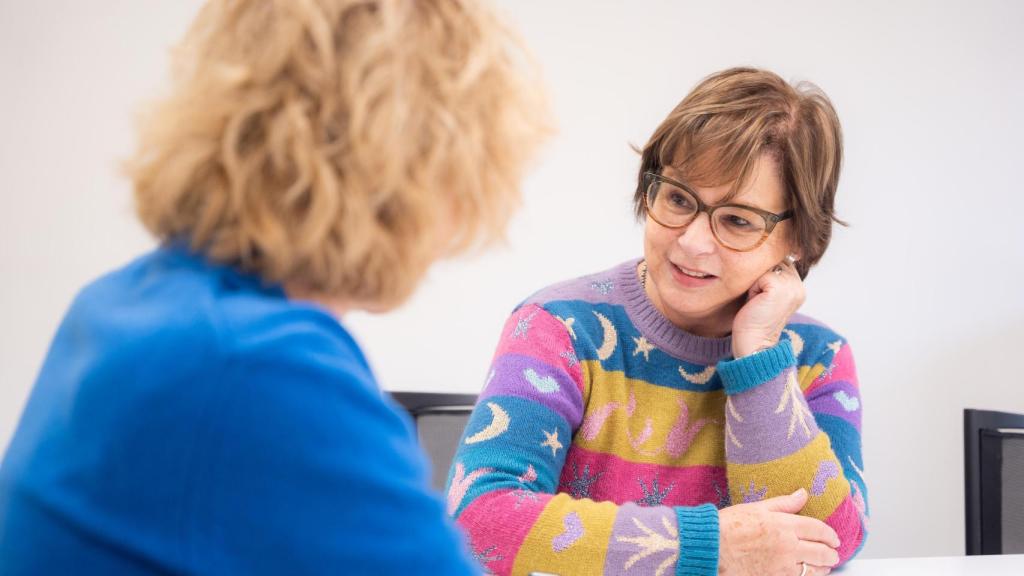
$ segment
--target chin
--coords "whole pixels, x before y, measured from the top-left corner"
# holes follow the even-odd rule
[[[713,305],[707,302],[702,298],[698,301],[691,295],[685,293],[678,293],[669,299],[667,304],[673,314],[688,319],[693,319],[705,317],[713,313],[719,306]]]
[[[721,314],[726,310],[730,311],[730,316],[734,316],[740,305],[742,295],[737,297],[716,297],[712,298],[704,297],[696,297],[691,293],[679,291],[669,301],[673,313],[686,319],[705,319]]]

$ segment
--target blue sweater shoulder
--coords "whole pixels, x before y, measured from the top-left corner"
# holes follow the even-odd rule
[[[425,460],[417,446],[408,418],[380,391],[361,351],[346,329],[322,309],[286,299],[280,289],[176,249],[160,249],[91,284],[76,298],[58,331],[0,471],[0,526],[19,526],[19,531],[0,531],[0,563],[8,574],[50,573],[145,574],[163,572],[275,574],[282,573],[471,573],[473,568],[437,497],[429,491]]]

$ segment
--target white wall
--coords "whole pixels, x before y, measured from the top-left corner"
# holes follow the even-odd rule
[[[354,314],[350,319],[386,388],[478,391],[506,313],[518,301],[549,282],[604,268],[640,253],[640,230],[629,214],[636,160],[627,143],[640,143],[695,82],[711,71],[738,64],[769,67],[789,79],[813,79],[831,95],[845,124],[847,160],[837,206],[853,227],[837,230],[832,249],[808,280],[808,311],[846,334],[856,352],[865,401],[865,453],[874,521],[865,557],[962,554],[963,548],[961,409],[968,406],[1024,411],[1024,384],[1015,354],[1024,343],[1024,244],[1021,135],[1024,130],[1024,41],[1019,33],[1024,4],[1011,1],[909,2],[798,1],[644,2],[501,0],[544,65],[561,128],[526,185],[526,207],[516,218],[507,247],[474,258],[439,265],[413,301],[389,317]],[[132,108],[142,98],[154,94],[164,77],[166,46],[181,34],[200,1],[3,1],[0,5],[0,110],[5,111],[0,146],[3,210],[0,215],[0,447],[6,443],[59,318],[79,285],[151,245],[132,219],[129,190],[116,171],[116,161],[130,151]]]

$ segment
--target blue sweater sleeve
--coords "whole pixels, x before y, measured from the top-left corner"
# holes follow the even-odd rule
[[[408,421],[379,390],[354,343],[337,351],[339,339],[299,333],[263,335],[256,343],[234,338],[237,348],[228,355],[219,394],[197,444],[186,533],[192,535],[188,543],[195,566],[206,573],[269,574],[327,574],[350,573],[397,574],[469,574],[477,570],[465,554],[461,536],[446,517],[439,499],[428,488],[427,468]],[[341,329],[342,343],[349,336]]]

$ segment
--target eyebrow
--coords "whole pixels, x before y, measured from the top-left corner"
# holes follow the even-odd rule
[[[675,173],[680,173],[679,169],[669,166],[663,166],[661,172],[662,176],[677,183],[682,185],[685,189],[699,198],[709,206],[723,206],[728,205],[748,208],[752,208],[775,214],[782,214],[790,209],[784,207],[782,210],[776,212],[753,204],[741,202],[734,201],[741,193],[738,189],[732,196],[726,193],[726,199],[722,202],[712,204],[705,201],[689,182],[684,178],[666,174],[666,169],[671,168]]]
[[[681,184],[685,189],[704,201],[700,194],[695,189],[695,187],[684,178],[666,174],[663,167],[661,175],[677,184]],[[738,191],[733,194],[731,199],[727,193],[725,202],[712,204],[705,201],[705,204],[712,206],[732,204],[737,204],[741,206],[757,207],[752,205],[732,202],[740,193]]]

